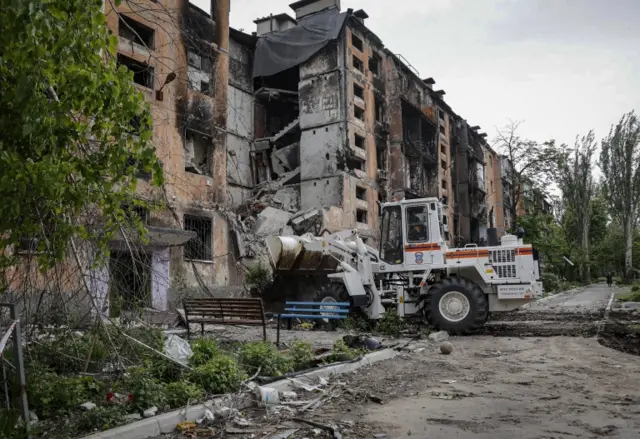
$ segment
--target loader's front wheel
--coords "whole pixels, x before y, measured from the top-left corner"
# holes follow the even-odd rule
[[[471,333],[480,329],[486,321],[488,313],[487,299],[483,291],[474,283],[466,279],[458,277],[448,277],[431,287],[426,296],[424,309],[427,321],[438,330],[444,330],[453,335]]]

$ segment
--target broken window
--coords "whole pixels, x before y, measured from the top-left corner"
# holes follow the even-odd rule
[[[356,198],[360,200],[367,201],[367,190],[368,189],[358,186],[356,188]]]
[[[380,74],[381,60],[380,56],[374,53],[372,57],[370,58],[369,59],[369,69],[374,75],[375,76],[379,76]]]
[[[202,81],[201,79],[200,84],[200,92],[204,94],[208,94],[210,90],[209,87],[209,82],[207,81]]]
[[[365,149],[365,139],[364,137],[357,134],[354,135],[355,139],[355,146],[359,148]]]
[[[128,220],[132,221],[136,218],[140,220],[142,224],[147,225],[149,220],[149,211],[144,207],[135,205],[131,206],[125,204],[120,207],[125,211],[125,216]]]
[[[365,118],[365,110],[356,105],[355,107],[354,105],[354,116],[358,119],[364,122]]]
[[[442,125],[440,125],[439,128],[440,133],[443,135],[447,134],[445,132],[445,127]]]
[[[440,148],[441,152],[441,153],[446,154],[446,148],[444,144],[441,144]]]
[[[440,109],[438,109],[439,117],[442,121],[445,121],[444,112]]]
[[[359,85],[354,83],[353,86],[353,92],[355,97],[359,98],[364,100],[364,91],[363,87],[359,86]]]
[[[356,211],[356,222],[364,224],[368,224],[368,213],[366,210],[358,209]]]
[[[138,44],[145,46],[150,49],[153,49],[154,43],[154,31],[153,29],[138,22],[129,17],[120,14],[119,19],[119,35],[124,38]]]
[[[203,175],[210,175],[210,156],[212,144],[212,139],[205,135],[187,129],[185,139],[185,171]]]
[[[490,181],[490,189],[492,195],[494,191],[494,185],[493,181]]]
[[[384,149],[378,149],[376,152],[377,164],[377,168],[380,170],[386,170],[386,150]]]
[[[133,72],[133,78],[134,82],[145,87],[149,88],[153,88],[154,74],[154,69],[147,64],[136,61],[133,59],[120,54],[119,53],[117,59],[119,65],[123,65]]]
[[[381,123],[384,122],[384,103],[382,99],[376,98],[374,101],[375,109],[375,113],[376,121]]]
[[[196,236],[185,243],[184,250],[184,258],[188,260],[193,260],[210,261],[213,259],[212,254],[212,218],[184,215],[184,230],[196,232]]]
[[[360,38],[353,34],[351,36],[352,46],[356,49],[361,52],[363,51],[363,42]]]
[[[354,54],[353,59],[353,67],[357,70],[363,73],[364,73],[364,65],[362,61],[357,57]]]
[[[347,168],[350,170],[358,170],[365,171],[365,162],[357,158],[351,158],[347,159]]]
[[[444,171],[448,170],[447,169],[447,164],[445,160],[441,160],[441,166]]]
[[[447,181],[443,179],[442,182],[442,189],[446,190],[447,188]]]
[[[189,65],[198,69],[202,69],[202,57],[194,52],[188,51],[188,65]]]

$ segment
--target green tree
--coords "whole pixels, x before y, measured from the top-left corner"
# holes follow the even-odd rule
[[[592,158],[597,146],[593,131],[590,131],[587,135],[577,139],[573,150],[566,150],[560,155],[558,165],[558,182],[563,194],[563,200],[566,208],[573,213],[577,226],[574,230],[577,243],[580,248],[580,269],[582,281],[586,283],[590,282],[590,262],[589,253],[592,200],[595,189],[592,170]]]
[[[602,148],[600,158],[600,164],[603,174],[602,184],[604,193],[610,207],[612,216],[621,224],[624,237],[625,260],[624,273],[625,277],[628,281],[633,275],[633,241],[634,229],[638,216],[638,208],[640,200],[640,122],[633,111],[622,116],[618,124],[611,128],[609,135],[602,142]]]
[[[90,239],[104,246],[126,215],[123,205],[144,203],[134,199],[137,177],[141,171],[150,175],[154,184],[162,183],[162,171],[151,144],[151,119],[149,107],[132,82],[132,73],[123,67],[118,68],[115,60],[117,38],[109,33],[101,8],[103,0],[0,0],[0,150],[0,251],[5,265],[13,263],[6,248],[17,244],[24,238],[38,238],[38,250],[48,250],[39,255],[39,262],[44,269],[63,258],[72,237]]]

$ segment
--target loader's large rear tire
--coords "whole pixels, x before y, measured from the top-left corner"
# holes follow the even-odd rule
[[[488,313],[488,303],[486,295],[476,284],[466,279],[458,277],[448,277],[431,287],[426,297],[424,311],[428,323],[439,330],[444,330],[453,335],[473,333],[479,330],[486,321]]]
[[[349,296],[344,286],[337,283],[329,283],[316,292],[313,301],[327,303],[321,307],[326,309],[326,313],[329,314],[332,308],[331,303],[342,302],[349,302]],[[319,319],[321,320],[317,320],[317,326],[326,329],[334,329],[338,326],[339,320]]]

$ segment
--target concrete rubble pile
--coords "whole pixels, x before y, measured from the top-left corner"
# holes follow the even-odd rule
[[[276,180],[266,182],[256,187],[254,198],[240,206],[229,219],[232,227],[232,236],[235,242],[237,259],[245,266],[256,264],[261,264],[266,267],[271,267],[265,244],[265,238],[269,236],[301,236],[308,233],[315,235],[321,234],[327,221],[327,212],[322,209],[314,209],[300,210],[300,196],[298,184],[300,171],[299,167],[293,170],[284,173]]]

